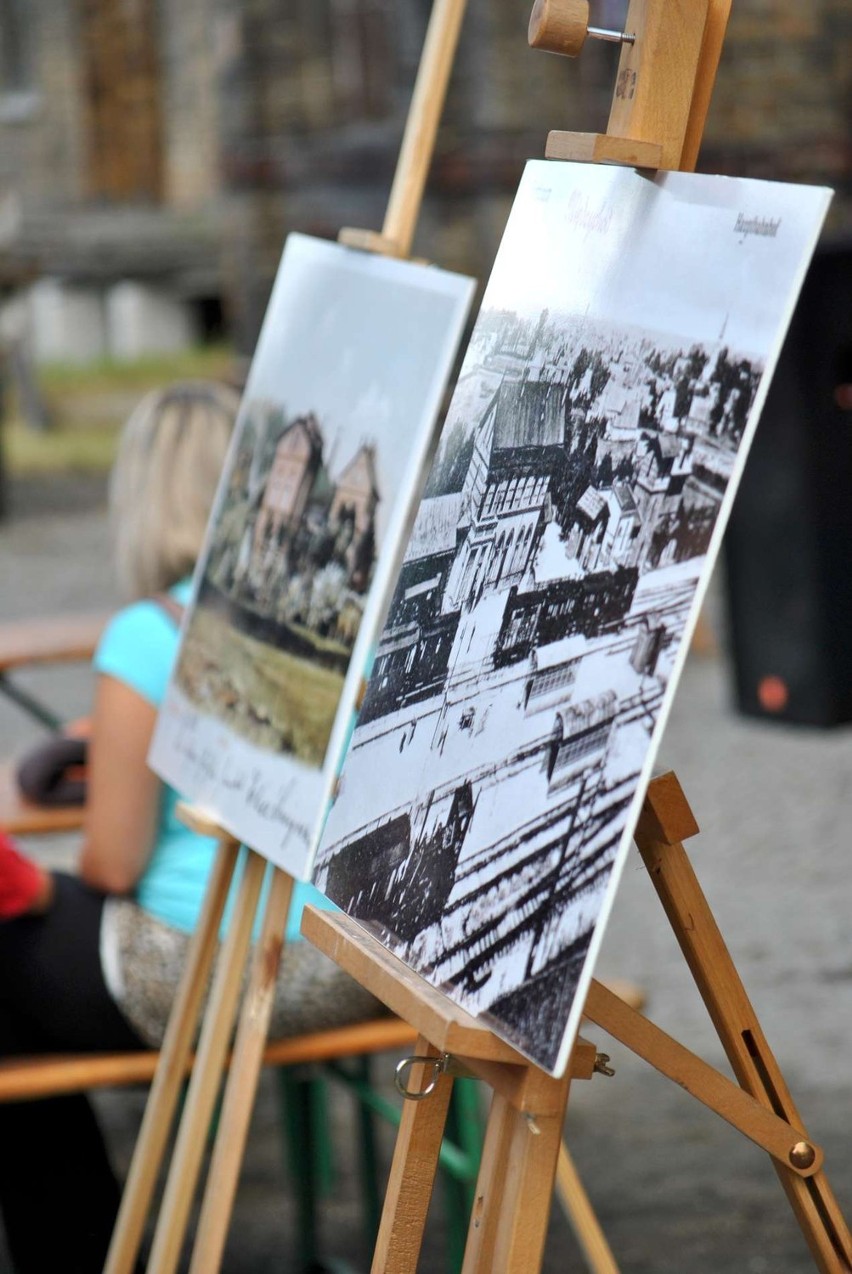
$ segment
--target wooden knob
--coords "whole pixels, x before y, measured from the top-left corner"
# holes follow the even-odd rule
[[[589,27],[589,0],[535,0],[528,31],[528,42],[531,47],[571,57],[578,56],[583,47]]]

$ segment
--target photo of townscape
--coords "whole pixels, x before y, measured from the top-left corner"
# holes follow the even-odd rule
[[[318,859],[316,883],[406,962],[554,1074],[564,1067],[582,1006],[579,992],[615,881],[683,652],[684,638],[758,402],[764,370],[775,356],[825,205],[824,195],[765,184],[668,175],[653,182],[635,173],[535,163],[528,165],[464,363],[401,570]],[[742,206],[776,222],[776,236],[735,233]],[[769,280],[756,315],[752,284]]]
[[[150,763],[183,796],[201,805],[233,834],[300,878],[307,878],[368,655],[382,616],[411,505],[419,492],[439,410],[471,298],[472,281],[447,272],[363,253],[301,235],[289,236],[250,372],[194,585],[174,672],[156,729]]]

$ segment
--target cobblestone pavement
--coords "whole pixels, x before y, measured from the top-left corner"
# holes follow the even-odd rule
[[[676,768],[703,831],[691,844],[691,857],[812,1137],[825,1148],[827,1172],[842,1205],[852,1216],[852,969],[848,813],[852,788],[852,736],[849,729],[824,732],[768,726],[736,716],[729,707],[729,683],[723,659],[690,659],[662,745],[660,768]],[[591,1028],[586,1032],[611,1054],[617,1075],[574,1085],[566,1135],[624,1274],[709,1274],[714,1271],[797,1274],[814,1268],[767,1157],[672,1084]],[[108,539],[101,481],[81,478],[11,484],[10,514],[0,528],[0,611],[4,618],[109,606],[115,598],[106,564]],[[647,989],[649,1016],[714,1063],[722,1054],[637,854],[624,873],[598,965],[600,975],[630,977]],[[295,1271],[292,1192],[281,1167],[275,1084],[264,1078],[225,1265],[226,1274]],[[323,1236],[328,1256],[360,1271],[367,1268],[351,1154],[358,1136],[345,1098],[333,1098],[332,1113],[342,1160],[342,1174],[324,1209]],[[141,1094],[121,1092],[97,1097],[117,1163],[127,1163],[144,1098]],[[28,679],[69,716],[85,710],[90,691],[89,674],[79,668],[33,673]],[[545,1262],[547,1274],[586,1268],[558,1205],[553,1214]],[[0,702],[0,755],[7,755],[37,733],[16,708]],[[420,1269],[426,1274],[443,1274],[445,1268],[440,1195]],[[48,862],[65,863],[74,855],[72,841],[44,841],[38,848]],[[10,1270],[0,1239],[0,1274]],[[383,1147],[386,1164],[392,1144],[389,1134]]]

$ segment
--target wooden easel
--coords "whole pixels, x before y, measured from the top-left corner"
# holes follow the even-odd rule
[[[411,1271],[416,1263],[450,1089],[455,1057],[495,1091],[465,1270],[532,1272],[538,1267],[561,1140],[561,1127],[571,1078],[589,1077],[600,1062],[592,1045],[578,1041],[565,1079],[552,1080],[429,989],[347,921],[318,913],[306,917],[305,933],[422,1032],[422,1053],[436,1085],[428,1101],[407,1103],[373,1269]],[[702,954],[698,958],[707,992],[733,1049],[750,1032],[739,1082],[756,1086],[757,1094],[741,1091],[594,983],[587,1004],[588,1015],[714,1107],[771,1153],[822,1270],[851,1270],[849,1235],[819,1170],[820,1153],[807,1139],[791,1105],[778,1108],[785,1091],[742,991],[731,999],[736,973],[720,978]],[[627,23],[639,33],[625,55],[643,72],[621,108],[614,106],[606,143],[578,141],[549,139],[548,155],[689,167],[699,144],[730,0],[698,0],[684,18],[685,0],[634,0]],[[188,815],[196,831],[220,837],[220,848],[162,1051],[107,1263],[106,1274],[130,1274],[138,1252],[214,953],[238,847],[232,838],[197,812]],[[249,852],[230,929],[218,962],[149,1264],[156,1274],[171,1274],[177,1264],[235,1012],[266,862]],[[191,1267],[193,1274],[211,1274],[221,1260],[266,1035],[292,882],[284,872],[275,871],[240,1021]],[[352,246],[401,257],[408,256],[466,0],[436,0],[383,231],[343,230],[339,239]],[[687,118],[678,142],[662,127],[667,93],[645,92],[650,63],[670,65],[672,83],[686,86]],[[664,17],[693,31],[703,13],[698,52],[692,60],[669,57],[660,34]],[[643,818],[664,833],[650,848],[676,847],[673,829],[650,795]],[[587,1251],[599,1274],[616,1268],[590,1217]],[[711,916],[707,943],[715,949]],[[570,1161],[563,1157],[563,1173],[570,1178]]]
[[[305,936],[421,1033],[417,1061],[433,1089],[427,1099],[410,1101],[401,1125],[373,1267],[374,1274],[414,1274],[454,1073],[474,1074],[495,1090],[462,1274],[533,1274],[540,1268],[570,1082],[603,1068],[594,1047],[578,1039],[565,1077],[555,1080],[520,1056],[417,977],[347,917],[307,908],[303,923]],[[808,1136],[686,856],[682,841],[698,832],[697,825],[676,777],[671,773],[650,782],[635,840],[736,1076],[735,1084],[657,1027],[595,980],[591,983],[584,1015],[718,1114],[769,1153],[819,1270],[831,1274],[852,1270],[852,1239],[822,1169],[823,1154]]]
[[[201,811],[185,808],[184,819],[197,833],[218,838],[219,846],[198,927],[194,934],[135,1149],[104,1274],[133,1274],[217,948],[219,928],[239,850],[238,842]],[[250,949],[252,929],[268,862],[249,850],[229,928],[218,959],[158,1219],[148,1267],[157,1274],[172,1274],[178,1263],[221,1080]],[[249,984],[240,1015],[192,1257],[191,1274],[213,1274],[221,1262],[261,1066],[293,886],[293,878],[276,867],[251,965]],[[467,0],[435,0],[427,33],[382,233],[344,228],[338,239],[347,245],[400,258],[409,256],[465,7]]]
[[[540,1267],[571,1079],[588,1078],[601,1065],[588,1042],[578,1039],[564,1077],[555,1080],[521,1057],[418,978],[348,918],[307,909],[303,922],[304,935],[420,1032],[418,1056],[406,1062],[407,1106],[400,1129],[372,1274],[412,1274],[416,1268],[454,1072],[476,1075],[494,1090],[462,1274],[534,1274]],[[808,1137],[689,863],[682,843],[699,828],[675,776],[671,773],[650,783],[634,838],[737,1078],[735,1084],[593,980],[584,1015],[715,1111],[769,1153],[818,1268],[826,1274],[852,1271],[852,1239],[822,1170],[822,1151]],[[547,157],[683,170],[694,169],[732,0],[631,0],[624,33],[596,33],[624,43],[607,134],[550,133]],[[536,0],[530,25],[530,44],[553,52],[577,54],[589,33],[587,0]],[[610,1254],[604,1250],[594,1268],[616,1270]]]

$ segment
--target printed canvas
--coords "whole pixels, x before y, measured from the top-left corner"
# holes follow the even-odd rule
[[[824,190],[679,174],[650,177],[617,168],[532,162],[526,168],[448,414],[377,649],[374,668],[318,857],[317,884],[407,963],[548,1071],[560,1073],[566,1064],[603,927],[698,606],[765,388],[830,196]]]
[[[289,236],[249,377],[182,635],[176,668],[158,723],[151,758],[154,767],[175,789],[213,814],[225,828],[296,876],[306,878],[371,640],[380,622],[382,597],[424,465],[437,413],[470,301],[472,281],[440,270],[375,257],[300,235]]]

